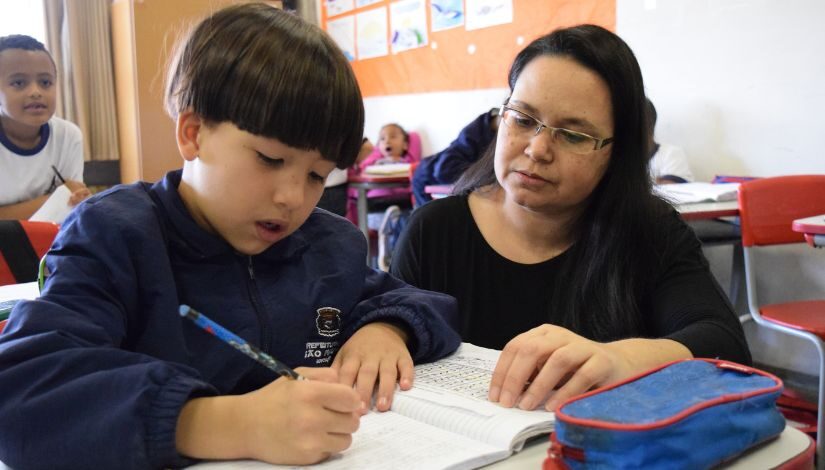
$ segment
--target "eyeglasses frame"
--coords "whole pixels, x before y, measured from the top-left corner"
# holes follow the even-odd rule
[[[503,122],[504,110],[510,110],[522,114],[534,120],[538,125],[533,136],[538,135],[544,127],[553,134],[558,131],[563,131],[589,139],[594,142],[594,147],[592,151],[598,150],[613,142],[615,138],[611,137],[601,139],[582,132],[574,131],[569,129],[550,126],[545,124],[540,120],[529,113],[519,109],[510,106],[505,103],[501,105],[499,112]]]

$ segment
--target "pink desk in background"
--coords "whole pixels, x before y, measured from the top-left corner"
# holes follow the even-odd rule
[[[797,232],[803,233],[807,242],[812,246],[819,248],[825,247],[825,214],[794,220],[792,224],[792,229]]]
[[[349,188],[355,188],[358,192],[357,207],[358,225],[367,240],[369,240],[369,230],[367,222],[367,191],[374,189],[384,189],[410,187],[410,176],[379,176],[355,175],[348,178],[348,184]]]
[[[424,188],[425,193],[430,194],[433,199],[443,198],[451,194],[453,186],[448,184],[446,185],[428,185]]]

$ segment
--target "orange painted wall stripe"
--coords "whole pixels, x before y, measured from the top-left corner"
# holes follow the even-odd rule
[[[532,40],[557,28],[586,23],[597,24],[615,32],[616,16],[615,0],[513,0],[513,23],[469,31],[462,27],[436,32],[428,31],[428,46],[376,58],[353,61],[352,65],[365,97],[417,93],[507,87],[506,77],[510,64],[517,53]],[[386,7],[389,27],[389,1],[385,0],[332,18],[339,18],[380,7]],[[322,26],[326,28],[327,16],[322,1]],[[430,2],[426,1],[427,17],[431,29]],[[475,54],[468,54],[468,48],[475,45]],[[525,40],[520,46],[516,40],[520,36]],[[438,44],[437,50],[431,47],[433,40]]]

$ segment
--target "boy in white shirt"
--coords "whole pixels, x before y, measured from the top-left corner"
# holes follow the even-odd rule
[[[40,41],[25,35],[0,36],[0,219],[27,219],[40,208],[56,187],[65,184],[71,193],[69,204],[73,206],[89,196],[91,191],[82,183],[83,165],[82,135],[77,125],[53,116],[56,102],[56,68],[51,56]]]

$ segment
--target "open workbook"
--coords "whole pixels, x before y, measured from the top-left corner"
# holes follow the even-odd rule
[[[704,202],[719,202],[734,201],[737,199],[739,183],[727,183],[713,184],[705,182],[693,182],[689,183],[656,185],[655,191],[659,194],[675,204],[684,204]]]
[[[312,468],[328,470],[359,469],[472,469],[503,459],[522,448],[528,438],[552,432],[555,414],[544,411],[527,411],[504,408],[488,401],[486,397],[494,366],[500,352],[464,343],[455,354],[434,363],[416,366],[416,374],[413,389],[395,394],[391,411],[380,413],[372,411],[361,419],[360,429],[353,435],[353,443],[349,449]],[[249,461],[203,463],[195,467],[199,469],[227,469],[290,468]]]

